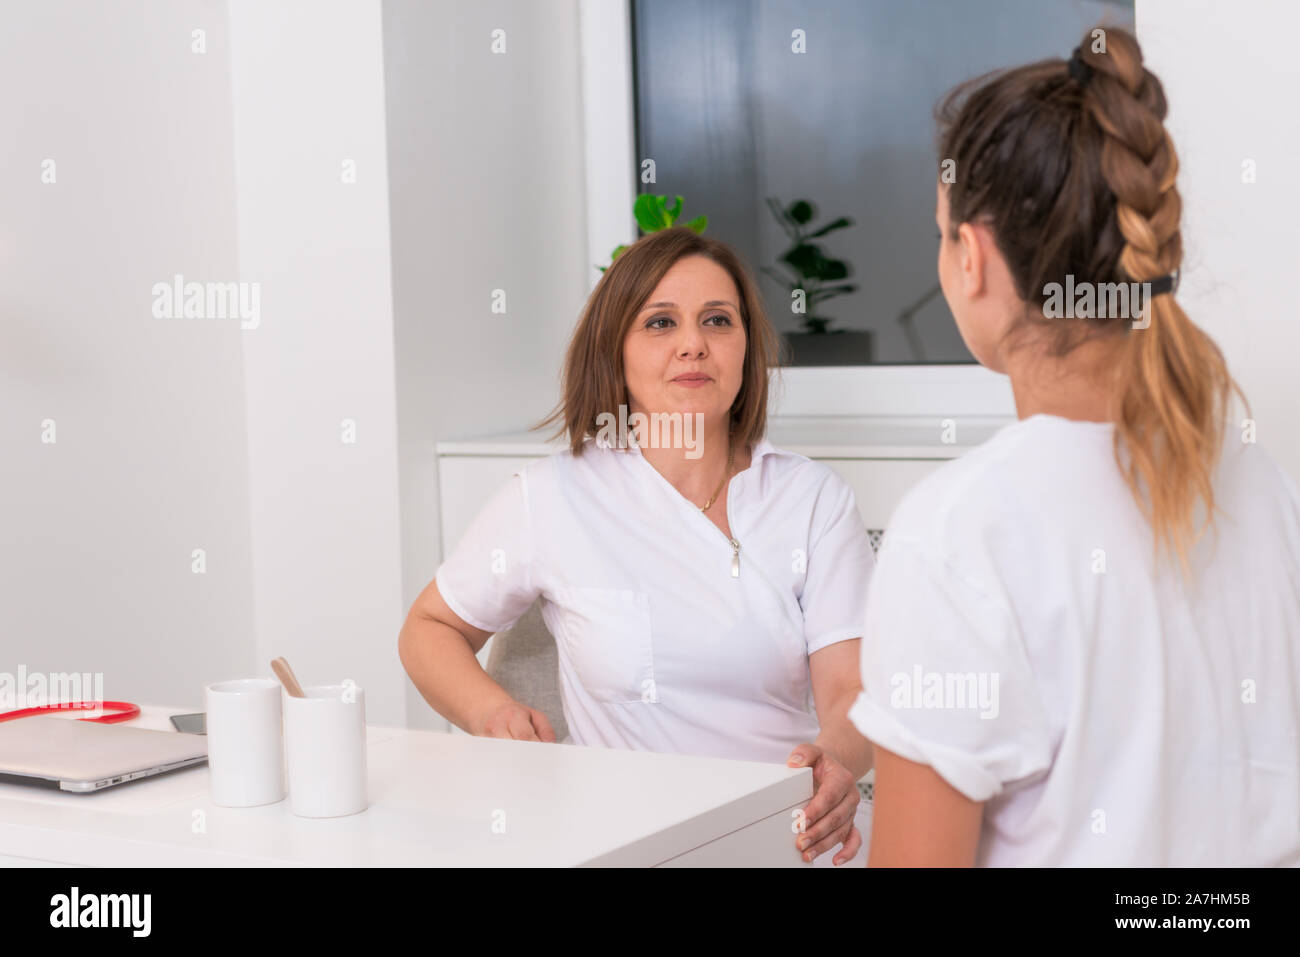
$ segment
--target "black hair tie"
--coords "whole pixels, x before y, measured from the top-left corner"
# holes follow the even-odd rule
[[[1081,47],[1076,47],[1067,65],[1069,75],[1073,78],[1082,86],[1086,86],[1094,74],[1094,69],[1083,60]]]
[[[1175,291],[1178,287],[1179,271],[1175,270],[1176,271],[1168,275],[1149,281],[1150,289],[1150,295],[1154,296]]]

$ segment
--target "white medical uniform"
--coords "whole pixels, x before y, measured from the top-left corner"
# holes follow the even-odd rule
[[[850,486],[827,466],[773,447],[765,437],[755,445],[750,466],[730,480],[727,504],[728,523],[738,547],[694,504],[682,496],[635,448],[606,448],[589,438],[580,456],[565,450],[524,467],[499,488],[438,571],[435,580],[446,604],[467,623],[494,634],[510,626],[541,596],[543,617],[557,644],[562,705],[573,744],[784,763],[795,745],[816,740],[819,728],[811,696],[809,655],[836,642],[859,637],[874,556]]]
[[[1113,426],[1037,414],[1005,428],[983,445],[925,478],[899,505],[886,530],[867,610],[861,661],[864,690],[849,715],[868,738],[905,758],[931,766],[960,793],[985,805],[976,863],[983,865],[1054,865],[1251,866],[1300,864],[1300,494],[1291,479],[1259,448],[1230,431],[1213,486],[1219,511],[1215,528],[1192,551],[1193,581],[1185,586],[1174,562],[1153,563],[1152,533],[1113,460]]]

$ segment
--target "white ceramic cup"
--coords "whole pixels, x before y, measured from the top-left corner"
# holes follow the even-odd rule
[[[304,698],[296,698],[285,692],[283,698],[290,806],[295,815],[314,818],[337,817],[356,813],[367,808],[367,770],[364,692],[359,686],[350,683],[341,685],[317,685],[303,687]]]
[[[211,800],[215,805],[227,807],[251,807],[279,802],[285,798],[285,785],[282,728],[281,685],[275,679],[252,678],[211,683],[205,686],[206,727]]]

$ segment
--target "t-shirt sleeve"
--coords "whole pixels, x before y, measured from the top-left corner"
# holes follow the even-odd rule
[[[440,566],[435,577],[439,592],[449,607],[469,625],[495,634],[510,627],[529,609],[540,593],[537,581],[526,472],[520,471],[499,487]]]
[[[1005,784],[1035,775],[1051,765],[1052,749],[1048,722],[1015,619],[1005,603],[912,540],[892,538],[887,532],[867,607],[860,661],[863,689],[848,715],[860,732],[874,743],[909,760],[930,766],[949,784],[973,801],[983,802],[1000,793]]]
[[[862,636],[863,613],[875,561],[867,530],[857,508],[852,488],[834,473],[821,490],[814,512],[805,579],[799,601],[803,613],[804,631],[808,655],[837,642]]]

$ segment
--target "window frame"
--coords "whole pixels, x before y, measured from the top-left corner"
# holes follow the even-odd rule
[[[638,233],[631,210],[637,194],[637,163],[635,151],[634,87],[630,0],[579,0],[580,66],[583,104],[586,195],[586,245],[589,292],[600,278],[594,264],[604,261],[614,247],[634,240]],[[962,416],[1015,417],[1015,405],[1008,379],[975,363],[805,367],[787,367],[772,377],[771,413],[786,416],[813,415],[894,416]]]

